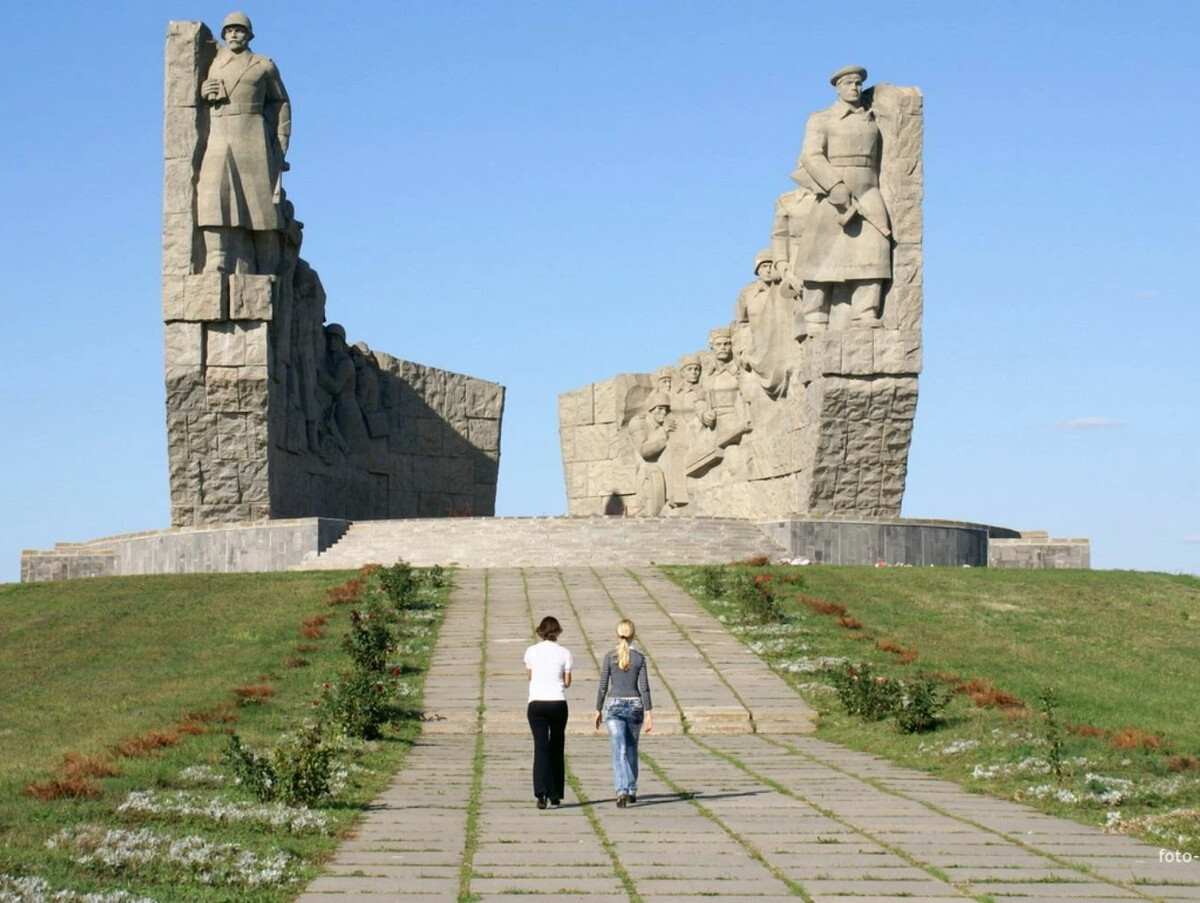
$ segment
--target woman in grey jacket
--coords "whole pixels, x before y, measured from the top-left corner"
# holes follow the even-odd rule
[[[637,799],[638,759],[637,750],[639,737],[643,724],[647,733],[652,731],[652,704],[648,681],[647,662],[644,655],[629,647],[635,636],[635,627],[632,621],[623,618],[616,627],[616,648],[606,654],[602,665],[594,723],[596,730],[603,719],[609,729],[612,754],[616,806],[623,808]]]

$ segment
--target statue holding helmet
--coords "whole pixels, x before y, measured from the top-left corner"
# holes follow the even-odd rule
[[[224,20],[221,32],[223,41],[199,91],[209,110],[209,130],[197,182],[197,223],[205,237],[205,272],[274,274],[282,257],[282,234],[286,228],[281,180],[291,132],[290,101],[273,60],[250,51],[249,45],[254,35],[250,19],[242,12],[231,12]]]

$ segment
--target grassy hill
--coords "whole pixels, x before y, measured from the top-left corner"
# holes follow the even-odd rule
[[[81,894],[126,889],[134,894],[174,900],[287,900],[307,881],[362,809],[400,765],[419,726],[414,717],[446,590],[424,589],[420,602],[399,615],[398,638],[387,672],[403,704],[380,740],[362,741],[325,726],[321,744],[332,751],[334,795],[311,805],[263,801],[234,780],[228,733],[235,730],[249,748],[269,759],[274,749],[290,750],[294,761],[310,754],[296,738],[311,736],[311,725],[333,704],[340,681],[349,686],[350,663],[341,640],[350,628],[349,609],[383,596],[377,581],[336,572],[128,577],[0,587],[0,654],[5,692],[0,695],[0,898],[48,898],[60,890]]]
[[[785,678],[820,712],[819,735],[952,779],[972,790],[1031,803],[1046,811],[1142,837],[1169,847],[1200,853],[1200,719],[1195,716],[1195,688],[1200,681],[1200,579],[1151,573],[1087,571],[1017,571],[937,568],[741,567],[731,569],[673,568],[668,571]],[[905,699],[928,678],[937,695],[950,699],[937,731],[905,735],[890,716],[873,722],[849,715],[833,686],[839,675],[861,674],[866,668],[874,678],[905,687]],[[764,606],[758,586],[772,599]]]

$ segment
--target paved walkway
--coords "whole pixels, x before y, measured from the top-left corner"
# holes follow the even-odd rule
[[[787,686],[683,592],[654,569],[461,570],[426,686],[426,706],[433,719],[396,779],[328,867],[300,898],[304,903],[361,897],[455,899],[461,892],[483,901],[530,893],[560,899],[656,900],[738,899],[883,900],[1109,901],[1117,899],[1200,900],[1200,863],[1160,863],[1159,848],[1044,815],[1019,805],[966,794],[955,785],[811,738],[810,712]],[[607,736],[590,727],[600,662],[618,616],[632,617],[652,666],[655,730],[643,737],[639,803],[623,810],[614,806]],[[537,619],[555,614],[576,660],[567,751],[569,787],[561,808],[538,811],[533,805],[522,655]]]

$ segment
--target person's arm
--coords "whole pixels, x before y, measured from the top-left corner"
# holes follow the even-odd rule
[[[564,688],[568,688],[571,686],[572,678],[572,672],[566,671],[563,676],[563,682]]]
[[[653,730],[652,703],[648,680],[648,671],[647,662],[643,654],[638,672],[637,681],[638,691],[642,701],[644,714],[644,730],[647,734]]]
[[[594,719],[594,729],[598,730],[603,717],[602,712],[604,701],[607,694],[611,675],[612,656],[609,652],[603,660],[599,686],[597,695],[596,708]]]
[[[527,680],[531,680],[532,678],[532,670],[526,667],[525,671]]]

